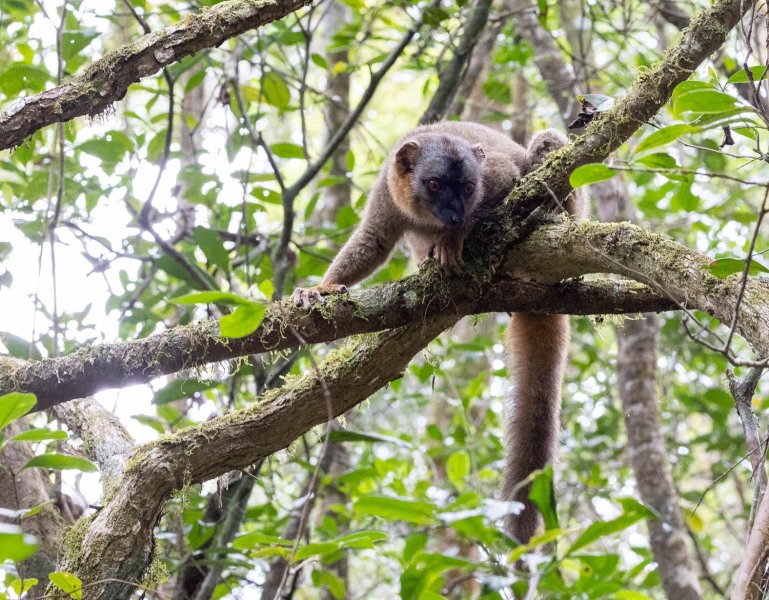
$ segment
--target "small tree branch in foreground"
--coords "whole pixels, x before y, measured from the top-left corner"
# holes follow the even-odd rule
[[[53,123],[68,121],[79,116],[97,116],[123,98],[129,86],[173,63],[204,49],[219,46],[226,40],[267,23],[281,18],[308,4],[312,0],[229,0],[182,19],[179,23],[160,31],[146,35],[134,42],[107,54],[87,67],[83,74],[68,82],[28,98],[19,98],[0,114],[0,150],[14,147],[22,143],[24,139],[38,130]]]

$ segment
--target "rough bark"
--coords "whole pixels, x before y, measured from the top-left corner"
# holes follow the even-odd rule
[[[58,122],[65,122],[79,116],[96,116],[105,112],[114,103],[123,98],[129,86],[173,63],[204,49],[218,46],[228,39],[285,16],[308,4],[312,0],[230,0],[184,18],[177,24],[160,31],[145,35],[135,42],[107,54],[87,67],[83,74],[66,83],[31,97],[17,99],[0,114],[0,150],[18,146],[27,137],[43,127]]]
[[[99,466],[103,484],[123,474],[126,458],[135,445],[130,435],[117,417],[103,408],[98,402],[91,398],[84,398],[54,406],[54,415],[84,442],[82,451]]]
[[[739,568],[734,578],[734,586],[731,596],[731,600],[743,600],[763,597],[763,591],[760,586],[762,574],[761,570],[769,557],[769,513],[769,494],[765,493],[758,508],[756,515]]]
[[[477,285],[469,285],[466,278],[444,280],[435,270],[400,281],[354,293],[349,297],[329,299],[326,305],[315,308],[309,313],[284,302],[271,305],[262,324],[253,334],[240,339],[224,338],[218,335],[218,323],[211,321],[177,328],[139,340],[81,348],[68,356],[3,366],[0,370],[0,395],[13,391],[25,391],[37,394],[37,410],[46,409],[66,401],[91,395],[100,390],[148,382],[157,377],[210,363],[248,355],[300,346],[300,338],[312,343],[326,342],[356,334],[369,333],[421,322],[440,315],[453,314],[460,316],[485,312],[523,311],[566,312],[573,314],[594,314],[670,310],[676,306],[660,294],[631,282],[585,283],[574,282],[547,287],[509,280],[501,276],[482,289]]]
[[[66,566],[94,584],[93,597],[125,597],[132,585],[116,581],[135,581],[140,578],[149,558],[153,528],[168,497],[174,490],[248,465],[288,445],[295,438],[330,416],[319,379],[313,372],[247,408],[136,449],[113,499],[95,518],[82,542],[83,553],[77,562]],[[576,276],[593,272],[613,272],[653,281],[681,302],[686,294],[689,307],[701,309],[728,323],[739,289],[739,276],[719,280],[701,268],[710,260],[630,224],[564,223],[541,229],[513,251],[510,257],[520,268],[530,268],[529,272],[555,278]],[[399,375],[412,356],[459,317],[452,313],[411,326],[356,339],[334,352],[319,368],[329,389],[333,415],[341,414]],[[761,355],[769,355],[769,288],[756,279],[749,280],[738,329]]]
[[[734,399],[736,410],[741,420],[748,453],[753,471],[753,499],[748,527],[748,559],[743,561],[735,579],[735,589],[733,597],[748,600],[757,600],[764,597],[763,581],[765,576],[767,560],[769,556],[767,549],[766,520],[766,507],[763,503],[767,481],[765,458],[758,419],[752,408],[752,401],[759,381],[764,370],[755,366],[742,380],[737,380],[731,371],[727,369],[727,377],[730,391]],[[757,535],[753,536],[759,518],[763,521]]]
[[[508,264],[534,278],[545,277],[560,279],[598,272],[609,272],[624,276],[630,276],[657,289],[683,307],[704,311],[724,323],[730,324],[741,286],[741,274],[736,274],[720,280],[705,268],[712,262],[707,256],[686,249],[668,238],[651,234],[647,231],[627,223],[611,224],[588,222],[574,224],[564,222],[555,226],[540,229],[508,253]],[[769,287],[758,278],[749,276],[745,288],[745,296],[741,305],[736,331],[752,345],[756,353],[762,357],[769,356]]]
[[[548,156],[543,167],[527,176],[511,193],[493,220],[483,228],[483,239],[469,250],[487,279],[496,272],[509,248],[521,235],[520,221],[542,204],[551,205],[553,195],[564,197],[569,190],[568,174],[577,166],[603,160],[661,107],[677,84],[686,79],[697,65],[722,44],[728,32],[752,4],[738,0],[720,0],[697,16],[678,42],[657,65],[638,76],[625,97],[599,121],[594,123],[574,143]],[[212,340],[213,327],[203,331],[185,328],[174,330],[176,338],[155,338],[124,345],[83,350],[60,362],[48,360],[29,364],[0,375],[0,393],[17,390],[33,391],[39,395],[38,408],[44,408],[64,400],[86,396],[99,389],[147,381],[151,377],[199,364],[201,350],[207,363],[235,356],[231,348],[240,346],[242,354],[258,351],[251,349],[242,353],[243,346],[256,338],[268,342],[261,347],[270,348],[269,342],[281,337],[279,328],[272,330],[272,340],[264,340],[265,327],[243,340]],[[364,332],[374,330],[366,319],[384,315],[361,314],[361,308],[347,307]],[[319,312],[302,316],[294,309],[293,314],[306,325],[323,321]],[[414,289],[403,289],[406,310],[414,308]],[[427,284],[439,278],[434,272],[423,276],[422,290],[435,291]],[[204,343],[191,353],[190,337]],[[334,330],[337,323],[326,321],[326,330]],[[391,302],[390,307],[400,309],[404,304]],[[454,279],[455,288],[469,288],[464,281],[460,287]],[[160,352],[152,346],[159,342],[163,347]],[[311,335],[307,342],[321,341]],[[113,357],[105,348],[119,354]],[[275,322],[273,318],[267,318],[268,325]],[[397,323],[400,314],[392,314]],[[47,378],[47,386],[38,385]],[[523,305],[514,310],[528,310]],[[351,327],[346,334],[356,333]],[[561,312],[549,307],[549,312]]]

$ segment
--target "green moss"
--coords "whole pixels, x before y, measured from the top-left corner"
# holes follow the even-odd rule
[[[80,560],[84,539],[96,515],[79,518],[73,525],[66,530],[61,548],[62,559],[62,564],[71,570],[75,570]]]
[[[169,579],[169,571],[167,566],[162,559],[159,552],[155,551],[153,554],[152,559],[145,575],[143,582],[145,584],[163,583]]]

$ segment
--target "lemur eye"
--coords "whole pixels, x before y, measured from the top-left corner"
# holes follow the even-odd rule
[[[475,188],[475,184],[473,183],[467,182],[464,187],[464,191],[465,195],[469,196],[470,195],[474,192]]]
[[[440,180],[433,178],[428,180],[427,185],[428,189],[432,192],[437,192],[441,190],[441,184]]]

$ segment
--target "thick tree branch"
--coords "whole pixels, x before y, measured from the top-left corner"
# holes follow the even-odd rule
[[[552,286],[542,286],[501,277],[485,286],[469,285],[466,277],[445,281],[433,271],[338,298],[331,298],[326,306],[317,307],[309,313],[283,302],[271,305],[262,324],[253,334],[241,339],[229,339],[218,336],[218,323],[211,321],[178,328],[140,340],[83,348],[65,357],[0,365],[0,395],[13,391],[24,391],[37,394],[37,410],[46,409],[66,401],[91,395],[100,390],[147,382],[159,376],[223,360],[274,350],[281,350],[301,345],[294,331],[309,343],[327,342],[360,333],[369,333],[402,326],[421,324],[426,320],[446,315],[460,317],[470,314],[519,311],[582,314],[634,313],[675,309],[676,305],[659,293],[631,282],[569,282]]]
[[[614,224],[610,223],[583,222],[578,224],[565,221],[557,226],[540,229],[524,242],[514,248],[507,256],[507,267],[518,272],[529,273],[534,277],[562,279],[597,272],[610,272],[645,283],[672,299],[682,308],[703,311],[729,326],[742,286],[740,273],[720,280],[705,268],[712,262],[710,258],[689,250],[666,237],[654,235],[636,226],[625,223]],[[748,277],[736,331],[751,344],[760,357],[769,357],[769,287],[757,277]]]
[[[452,316],[443,316],[418,327],[401,328],[353,340],[331,353],[320,366],[322,381],[314,371],[245,409],[188,429],[137,449],[130,460],[124,476],[109,504],[95,516],[82,543],[83,551],[75,563],[62,567],[80,574],[91,600],[128,598],[141,578],[149,560],[153,529],[170,494],[174,491],[192,483],[205,481],[230,470],[241,469],[283,448],[314,426],[342,414],[400,375],[412,357],[442,331],[458,320]],[[329,414],[324,388],[328,390],[333,415]]]
[[[482,281],[494,280],[511,245],[521,237],[521,219],[529,215],[542,203],[551,204],[553,194],[563,198],[569,191],[568,174],[579,165],[603,160],[659,109],[678,83],[686,79],[697,65],[722,44],[727,34],[752,3],[739,0],[719,0],[712,8],[700,14],[662,61],[638,77],[625,98],[573,143],[549,156],[542,168],[525,177],[510,195],[494,219],[486,223],[481,240],[469,252]],[[0,374],[0,393],[17,390],[31,391],[38,394],[38,408],[44,408],[65,400],[89,395],[98,389],[146,381],[158,375],[238,355],[232,348],[240,347],[240,355],[260,351],[252,345],[255,339],[262,341],[261,349],[278,348],[275,326],[270,333],[264,327],[244,340],[217,340],[213,325],[206,332],[181,327],[162,339],[152,338],[109,348],[115,355],[91,347],[58,361],[52,360],[33,363]],[[350,316],[361,328],[349,327],[346,335],[405,324],[400,313],[420,309],[419,318],[424,319],[436,314],[429,312],[442,305],[435,298],[451,298],[452,305],[471,288],[461,279],[442,285],[435,273],[421,276],[410,289],[408,280],[385,287],[385,300],[399,290],[403,299],[389,304],[390,312],[380,310],[370,311],[371,305],[348,309]],[[335,329],[339,322],[325,322],[317,312],[305,317],[293,312],[302,329],[314,326]],[[325,341],[321,336],[307,335],[307,342]],[[385,312],[396,319],[378,327],[380,321],[387,320]],[[525,305],[513,306],[501,310],[527,310]],[[679,273],[672,264],[670,271],[662,276]],[[380,305],[382,299],[372,298],[375,307]],[[685,288],[685,281],[676,281],[681,290]],[[761,354],[768,355],[762,339]],[[696,263],[708,260],[697,254]],[[476,305],[470,313],[484,310]],[[266,328],[275,321],[268,316]],[[564,266],[572,262],[567,255]],[[500,310],[499,305],[485,310]],[[554,313],[562,310],[544,308]],[[656,272],[652,263],[649,273]]]
[[[42,128],[55,122],[65,122],[82,115],[95,116],[101,114],[115,102],[123,98],[129,86],[171,64],[204,49],[218,46],[228,39],[285,16],[310,3],[313,0],[229,0],[183,19],[177,24],[160,31],[143,36],[135,42],[109,53],[86,68],[83,74],[69,82],[33,96],[16,100],[0,114],[0,150],[14,147],[22,143],[25,138]]]

